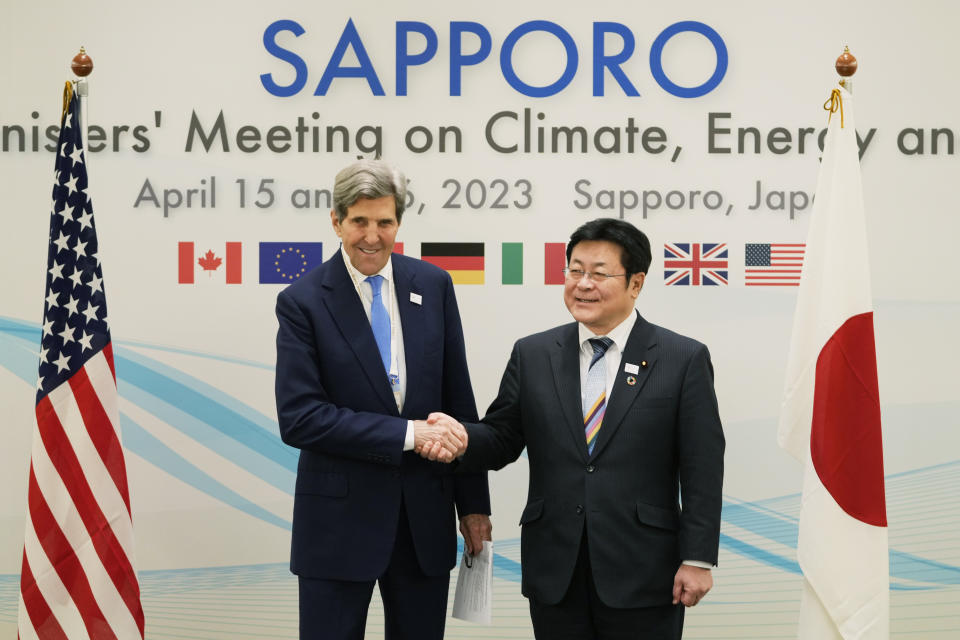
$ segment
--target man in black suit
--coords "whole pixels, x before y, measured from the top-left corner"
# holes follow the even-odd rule
[[[648,322],[633,309],[652,257],[648,238],[631,224],[613,219],[597,219],[574,231],[568,245],[564,300],[575,322],[524,338],[515,343],[497,396],[480,424],[467,424],[468,445],[459,463],[460,470],[498,469],[517,459],[526,446],[529,462],[528,499],[522,514],[522,591],[529,599],[534,632],[541,640],[681,637],[684,606],[694,606],[712,586],[711,567],[717,563],[720,522],[724,440],[713,383],[713,369],[705,345]],[[435,457],[440,445],[418,447],[422,456]],[[452,422],[445,415],[433,414],[430,422]]]
[[[405,177],[384,162],[363,160],[337,173],[333,194],[332,227],[341,241],[341,250],[278,295],[276,398],[282,441],[299,449],[292,532],[291,571],[300,577],[300,639],[361,640],[374,584],[378,582],[384,605],[386,640],[440,640],[444,634],[449,574],[456,561],[455,505],[467,549],[476,552],[490,536],[489,497],[485,473],[454,474],[449,466],[421,459],[412,451],[427,439],[445,444],[440,460],[448,460],[466,436],[458,427],[425,423],[428,412],[440,410],[464,420],[476,420],[476,408],[468,371],[461,323],[450,275],[433,265],[392,253],[406,198]]]

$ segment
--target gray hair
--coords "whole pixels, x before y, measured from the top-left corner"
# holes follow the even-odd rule
[[[347,209],[362,198],[376,199],[388,196],[394,196],[397,220],[400,221],[405,208],[406,194],[406,179],[398,169],[381,160],[360,160],[343,169],[336,175],[333,193],[333,203],[337,216],[338,222],[342,222],[347,215]]]

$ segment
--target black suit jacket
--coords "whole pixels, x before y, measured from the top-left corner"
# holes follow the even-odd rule
[[[280,293],[277,302],[278,331],[277,342],[276,393],[280,434],[285,443],[300,449],[295,495],[292,534],[291,570],[300,576],[353,581],[374,579],[383,573],[389,561],[397,530],[399,509],[403,499],[420,568],[429,576],[448,572],[456,562],[455,503],[460,515],[489,512],[489,496],[485,474],[455,476],[448,465],[426,461],[413,452],[402,452],[407,419],[424,419],[431,411],[442,411],[465,421],[478,417],[467,367],[461,323],[450,275],[432,265],[394,253],[391,260],[402,327],[407,380],[403,413],[399,413],[369,322],[339,251],[334,256]]]
[[[713,370],[705,345],[652,324],[639,316],[626,344],[593,454],[587,454],[580,397],[578,328],[576,322],[521,339],[514,346],[497,396],[480,424],[468,424],[469,446],[461,461],[461,469],[498,469],[517,459],[526,446],[529,460],[528,500],[522,516],[522,593],[545,604],[557,604],[567,591],[585,526],[594,580],[603,603],[616,608],[670,604],[674,576],[683,559],[717,563],[721,504],[724,440],[713,384]],[[638,374],[623,371],[626,363],[638,365]]]

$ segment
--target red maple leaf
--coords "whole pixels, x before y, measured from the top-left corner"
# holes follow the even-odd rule
[[[212,250],[208,250],[203,256],[198,259],[198,264],[206,271],[214,271],[222,264],[222,258],[216,256]]]

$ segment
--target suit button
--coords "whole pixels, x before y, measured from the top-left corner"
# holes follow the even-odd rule
[[[587,465],[585,469],[587,473],[593,473],[596,469],[594,465]]]
[[[582,515],[584,512],[584,507],[581,505],[577,505],[575,510],[578,515]]]

